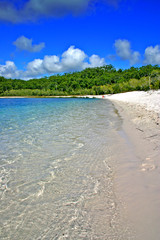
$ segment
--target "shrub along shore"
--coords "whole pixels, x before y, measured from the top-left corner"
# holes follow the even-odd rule
[[[160,67],[157,65],[152,66],[152,65],[143,66],[138,68],[133,67],[124,70],[120,69],[116,70],[112,65],[105,65],[105,66],[93,68],[88,68],[84,70],[79,72],[67,73],[60,75],[59,74],[47,77],[43,77],[38,79],[23,80],[17,79],[7,79],[3,77],[0,77],[0,96],[40,96],[55,96],[94,95],[108,94],[121,93],[131,91],[146,91],[152,89],[160,89]]]

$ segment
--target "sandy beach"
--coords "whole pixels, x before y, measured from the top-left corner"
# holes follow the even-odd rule
[[[144,152],[150,156],[151,152],[158,156],[160,149],[160,89],[159,91],[139,92],[132,92],[117,94],[110,96],[105,96],[105,99],[111,100],[117,109],[119,113],[123,120],[123,127],[136,149],[135,151],[139,150],[139,154],[144,157]],[[143,144],[140,144],[142,140]]]
[[[119,163],[119,177],[117,180],[117,189],[119,192],[120,196],[126,204],[126,211],[136,229],[139,234],[137,239],[153,239],[158,240],[160,233],[159,227],[160,217],[160,190],[160,140],[160,91],[151,91],[147,92],[130,92],[108,96],[104,96],[104,99],[109,99],[115,105],[117,112],[123,120],[123,125],[122,125],[124,132],[122,136],[122,140],[127,146],[130,152],[131,157],[126,159],[124,153],[124,158],[123,162]]]
[[[117,94],[110,96],[105,96],[105,99],[108,99],[113,102],[124,121],[123,126],[126,130],[127,134],[132,138],[134,139],[134,135],[137,135],[138,138],[145,140],[146,144],[148,145],[148,144],[152,146],[153,150],[156,151],[160,150],[160,89],[159,91],[139,92],[131,92],[119,94]],[[135,141],[135,146],[136,144],[139,149],[139,142],[137,145],[137,141]],[[143,148],[142,147],[141,152],[143,152]]]

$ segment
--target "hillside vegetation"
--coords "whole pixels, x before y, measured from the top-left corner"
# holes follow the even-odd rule
[[[156,66],[149,65],[138,68],[131,67],[130,69],[123,70],[121,69],[117,70],[111,65],[105,65],[107,66],[92,68],[88,68],[80,72],[66,73],[62,75],[54,75],[49,77],[45,77],[38,79],[32,79],[27,81],[23,80],[13,79],[5,79],[4,77],[0,77],[0,96],[53,96],[80,95],[91,94],[89,95],[108,94],[119,93],[123,92],[139,90],[160,89],[160,68],[157,64]]]

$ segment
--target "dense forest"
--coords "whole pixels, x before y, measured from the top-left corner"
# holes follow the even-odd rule
[[[1,76],[0,79],[0,96],[51,96],[82,95],[89,94],[91,95],[119,93],[123,92],[139,90],[139,91],[143,90],[145,91],[151,89],[160,89],[160,67],[157,65],[152,66],[152,65],[143,66],[138,68],[132,67],[129,69],[123,70],[121,69],[117,70],[111,65],[106,65],[102,67],[88,68],[80,72],[66,73],[62,75],[54,75],[49,77],[45,77],[38,79],[32,79],[27,81],[23,80],[13,79],[7,79]]]

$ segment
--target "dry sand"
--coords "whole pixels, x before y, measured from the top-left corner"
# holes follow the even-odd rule
[[[132,92],[117,94],[110,96],[105,96],[105,99],[111,100],[114,104],[123,120],[123,127],[130,140],[135,148],[135,150],[142,158],[147,157],[151,155],[157,156],[158,165],[160,161],[160,106],[160,89],[159,91],[139,92]],[[144,170],[146,169],[141,169]]]
[[[109,96],[105,96],[105,99],[108,99],[112,101],[116,107],[118,109],[119,113],[123,119],[123,126],[128,134],[132,140],[133,142],[135,138],[134,136],[138,137],[139,140],[144,140],[147,145],[149,145],[148,144],[152,146],[154,152],[156,152],[160,150],[160,90],[156,91],[142,92],[131,92],[119,94],[117,94]],[[137,145],[137,140],[134,144],[139,148],[139,142]],[[143,147],[146,147],[143,145],[142,149],[141,147],[141,152],[143,152]]]

